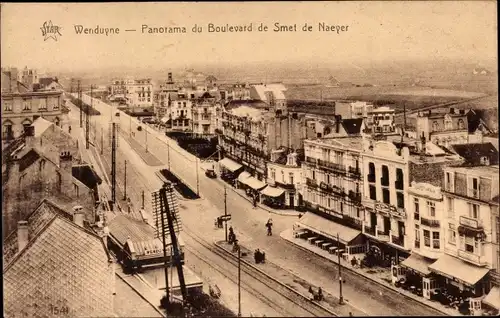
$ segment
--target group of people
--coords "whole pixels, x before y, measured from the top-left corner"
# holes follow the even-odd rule
[[[311,293],[313,300],[320,301],[324,300],[323,299],[323,296],[322,289],[323,288],[319,287],[317,292],[316,294],[311,286],[309,289],[309,293]]]
[[[262,252],[258,249],[256,249],[254,253],[254,259],[256,264],[263,263],[265,263],[265,252]]]

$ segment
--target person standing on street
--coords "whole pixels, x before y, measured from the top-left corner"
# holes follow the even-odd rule
[[[272,219],[269,219],[266,224],[267,230],[267,234],[268,236],[272,236]]]

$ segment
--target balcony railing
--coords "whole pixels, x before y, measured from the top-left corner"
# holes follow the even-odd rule
[[[432,227],[440,227],[440,221],[438,220],[433,220],[422,217],[421,220],[421,225]]]
[[[375,228],[366,227],[365,225],[364,229],[364,233],[366,233],[373,236],[376,236],[375,232]]]
[[[318,165],[322,167],[328,168],[339,172],[346,172],[346,168],[345,166],[340,164],[334,163],[327,161],[318,159],[317,162]]]
[[[389,242],[390,238],[390,235],[387,233],[386,233],[383,231],[378,230],[377,233],[377,237],[380,241],[384,241]]]
[[[348,169],[349,173],[356,175],[361,175],[361,171],[360,171],[359,167],[349,167]]]
[[[309,178],[306,178],[306,185],[312,187],[317,187],[318,185],[317,181],[313,179]]]
[[[404,247],[404,237],[397,237],[399,236],[392,235],[391,238],[392,243],[400,246]]]
[[[324,182],[320,182],[319,187],[321,190],[325,191],[330,192],[332,191],[332,187],[328,184]]]
[[[475,229],[479,229],[483,227],[482,221],[477,219],[470,218],[465,216],[460,216],[459,223],[464,226]]]
[[[358,203],[362,202],[361,201],[361,193],[350,190],[348,194],[348,198],[349,197],[351,201]]]
[[[307,163],[316,164],[317,161],[316,158],[314,158],[306,156],[305,159],[305,160]]]

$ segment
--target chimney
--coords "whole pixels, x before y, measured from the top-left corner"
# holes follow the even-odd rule
[[[450,114],[455,114],[455,110],[452,106],[452,108],[450,108]]]
[[[339,133],[340,129],[340,124],[342,117],[341,115],[335,115],[335,132],[338,133]]]
[[[17,237],[18,239],[18,251],[20,251],[28,244],[29,240],[29,235],[28,222],[26,221],[18,221]]]
[[[72,198],[74,192],[72,184],[73,184],[72,167],[72,155],[68,152],[62,152],[60,155],[59,167],[61,171],[61,184],[60,189],[62,193]]]
[[[10,71],[10,92],[13,93],[17,92],[18,72],[17,68],[12,68]]]
[[[79,226],[82,227],[84,227],[84,218],[83,207],[81,206],[76,206],[74,207],[73,208],[73,222]]]
[[[169,83],[173,82],[172,74],[170,71],[168,74],[168,82],[171,82]]]

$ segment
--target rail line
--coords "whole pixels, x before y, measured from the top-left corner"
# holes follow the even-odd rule
[[[299,316],[310,315],[317,317],[328,317],[337,316],[336,314],[316,303],[311,301],[305,296],[258,271],[244,262],[240,263],[242,273],[250,277],[255,281],[267,287],[272,292],[277,294],[288,302],[293,304],[296,308],[300,308],[303,313]],[[185,226],[183,226],[183,232],[197,243],[207,250],[220,257],[228,263],[237,268],[238,264],[237,260],[232,256],[227,253],[220,250]],[[292,317],[297,315],[297,313],[292,313],[286,310],[289,306],[280,305],[268,297],[263,295],[252,287],[242,281],[242,286],[253,295],[267,304],[271,306],[278,306],[282,312],[288,312]],[[201,253],[193,251],[189,246],[187,250],[208,264],[216,270],[221,273],[235,283],[238,283],[234,278],[227,275],[227,270],[207,260],[205,256],[201,256]]]

